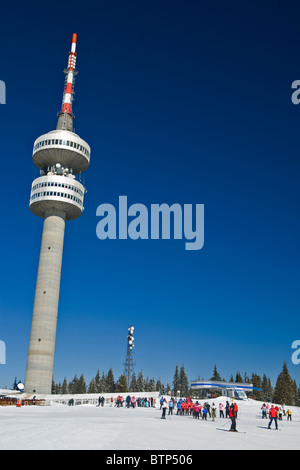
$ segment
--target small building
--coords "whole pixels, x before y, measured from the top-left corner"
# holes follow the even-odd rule
[[[246,392],[252,392],[254,388],[252,383],[242,383],[226,382],[209,380],[201,381],[203,380],[191,381],[191,390],[210,390],[211,392],[218,391],[222,391],[222,396],[242,400],[247,398]]]

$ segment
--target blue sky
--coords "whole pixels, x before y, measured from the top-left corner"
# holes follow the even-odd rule
[[[67,223],[66,228],[54,371],[56,382],[83,373],[89,381],[99,369],[106,372],[112,366],[117,378],[123,371],[128,323],[135,325],[135,370],[143,368],[145,375],[171,382],[176,364],[184,363],[190,379],[210,377],[215,363],[221,376],[227,379],[236,372],[266,374],[275,382],[285,359],[292,377],[300,383],[300,366],[292,365],[292,341],[299,339],[299,232],[300,108],[291,103],[291,83],[300,78],[298,7],[297,2],[268,1],[262,2],[206,2],[148,1],[74,2],[66,7],[62,3],[16,2],[1,7],[0,79],[6,82],[8,104],[0,106],[2,169],[0,339],[6,342],[8,364],[0,366],[0,385],[11,385],[15,377],[24,380],[43,220],[32,215],[28,207],[31,182],[39,174],[31,159],[33,142],[40,135],[55,128],[62,97],[65,66],[73,32],[78,33],[76,94],[74,103],[75,131],[92,146],[91,163],[85,174],[86,193],[84,214],[80,219]],[[120,195],[126,195],[129,203],[205,204],[205,245],[201,251],[185,251],[183,240],[99,240],[96,236],[96,208],[103,203],[117,204]]]

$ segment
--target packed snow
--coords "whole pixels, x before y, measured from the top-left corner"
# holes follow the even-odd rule
[[[210,417],[206,421],[201,419],[197,420],[190,416],[177,416],[175,410],[173,415],[167,415],[165,420],[161,419],[162,413],[159,408],[132,408],[89,405],[70,406],[59,404],[48,406],[0,406],[0,450],[147,450],[218,450],[300,450],[300,408],[285,406],[286,411],[289,407],[292,412],[292,421],[287,421],[287,417],[283,416],[282,421],[278,421],[278,432],[273,423],[271,430],[267,429],[269,420],[261,417],[262,402],[247,400],[237,402],[239,409],[237,423],[238,433],[227,432],[230,428],[230,421],[225,418],[219,418],[219,410],[214,422]],[[202,404],[206,401],[218,405],[227,401],[223,396],[216,399],[198,400]]]

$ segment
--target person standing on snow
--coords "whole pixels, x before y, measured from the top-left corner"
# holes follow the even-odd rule
[[[207,420],[207,416],[208,412],[206,407],[204,406],[202,410],[202,420]]]
[[[161,420],[162,419],[166,419],[166,410],[168,406],[167,403],[166,399],[165,398],[161,406],[162,412]]]
[[[228,400],[226,402],[225,413],[226,411],[226,418],[229,418],[230,412],[230,406]]]
[[[195,419],[199,419],[199,415],[200,409],[198,401],[196,401],[196,402],[193,409],[193,418]]]
[[[219,415],[221,419],[221,417],[224,418],[224,410],[223,412],[224,407],[223,403],[220,403],[219,406]]]
[[[171,415],[173,415],[173,411],[174,403],[172,398],[171,398],[168,405],[169,406],[169,410],[168,414]]]
[[[278,429],[277,416],[277,411],[272,404],[270,411],[269,412],[270,421],[268,427],[268,429],[271,429],[271,425],[274,419],[276,431]]]
[[[211,414],[212,418],[212,421],[214,421],[216,416],[216,407],[214,403],[212,405],[212,410]]]
[[[237,405],[233,403],[232,403],[230,407],[229,414],[229,416],[231,420],[231,426],[230,431],[233,432],[239,432],[236,430],[236,426],[237,410]]]

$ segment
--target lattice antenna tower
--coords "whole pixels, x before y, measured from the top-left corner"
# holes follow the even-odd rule
[[[133,338],[134,327],[131,325],[129,325],[127,339],[127,348],[125,365],[124,370],[124,375],[125,375],[127,379],[128,387],[129,388],[134,370],[134,365],[135,367],[133,354],[134,346],[134,336]]]

